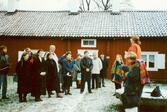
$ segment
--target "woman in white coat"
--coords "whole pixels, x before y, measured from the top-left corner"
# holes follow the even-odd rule
[[[92,89],[94,89],[95,87],[94,88],[94,84],[96,81],[96,89],[100,88],[99,87],[100,77],[100,72],[102,68],[102,62],[98,56],[99,55],[95,52],[94,54],[93,52],[93,61],[92,59],[93,64],[92,75]]]

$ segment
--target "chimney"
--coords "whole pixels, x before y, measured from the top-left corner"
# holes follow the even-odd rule
[[[17,0],[8,0],[7,5],[7,12],[15,12],[16,8],[15,9],[16,1]]]
[[[115,14],[119,14],[120,12],[120,0],[112,0],[112,13]]]
[[[78,9],[79,4],[79,0],[71,0],[69,4],[67,5],[71,7],[69,10],[70,10],[69,15],[78,15],[80,13],[78,11],[79,7]]]

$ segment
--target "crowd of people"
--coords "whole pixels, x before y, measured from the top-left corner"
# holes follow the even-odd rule
[[[49,98],[54,94],[53,91],[55,91],[58,98],[63,98],[62,92],[66,95],[72,95],[70,88],[75,80],[76,84],[76,88],[80,89],[80,90],[81,95],[84,91],[86,81],[88,84],[88,92],[92,94],[92,89],[94,89],[94,79],[95,81],[96,89],[100,88],[102,83],[103,88],[104,86],[105,88],[104,80],[104,76],[106,76],[108,65],[108,63],[104,55],[105,54],[101,54],[100,59],[96,53],[93,54],[93,58],[90,58],[88,50],[84,52],[84,55],[78,54],[76,58],[73,58],[72,55],[71,51],[67,51],[64,55],[62,55],[59,59],[55,53],[56,47],[55,45],[50,45],[49,50],[48,52],[44,51],[40,48],[36,53],[32,53],[31,49],[29,48],[24,49],[24,51],[22,55],[20,60],[17,62],[16,71],[18,82],[17,92],[19,96],[19,102],[27,102],[27,94],[31,94],[32,97],[35,97],[35,101],[37,102],[42,101],[41,96],[42,95],[48,95],[48,99]],[[9,65],[7,51],[7,47],[5,46],[1,46],[0,49],[1,51],[0,56],[1,60],[0,66],[1,64],[0,75],[0,88],[2,84],[2,90],[3,94],[2,95],[2,99],[9,99],[6,95],[7,89],[7,76],[9,68]],[[105,66],[105,68],[102,67]]]
[[[105,87],[104,79],[107,73],[108,65],[108,61],[105,55],[101,53],[100,57],[95,51],[91,58],[88,51],[84,51],[84,55],[78,54],[75,60],[72,56],[71,50],[67,52],[59,58],[58,58],[55,52],[56,48],[55,45],[50,45],[48,52],[44,51],[40,49],[34,54],[32,53],[30,48],[26,48],[19,61],[16,67],[16,72],[18,79],[18,85],[17,92],[19,95],[19,102],[27,102],[26,96],[30,93],[34,97],[37,102],[42,100],[40,96],[48,94],[49,99],[55,90],[57,98],[63,98],[62,92],[66,95],[72,95],[70,88],[75,80],[76,82],[76,88],[80,89],[81,95],[84,91],[86,81],[88,85],[88,92],[92,94],[92,89],[98,88]],[[131,45],[128,51],[124,57],[126,61],[124,63],[122,56],[119,54],[117,54],[112,69],[112,77],[111,81],[115,84],[115,94],[116,96],[117,90],[121,88],[123,82],[124,88],[124,92],[120,97],[124,105],[128,107],[132,106],[136,106],[139,104],[142,91],[143,87],[143,84],[141,84],[140,71],[141,50],[140,45],[141,43],[139,37],[134,36],[130,38]],[[0,89],[2,85],[2,99],[9,99],[6,95],[7,89],[7,74],[9,69],[9,65],[7,51],[7,46],[1,46],[0,49]]]

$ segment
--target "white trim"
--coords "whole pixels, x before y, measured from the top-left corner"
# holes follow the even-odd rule
[[[165,69],[166,67],[165,68],[166,63],[166,59],[165,56],[166,58],[165,54],[158,54],[157,57],[157,65],[158,69]]]
[[[96,48],[97,42],[96,41],[98,40],[94,39],[81,39],[81,47],[94,48]],[[94,41],[94,45],[84,45],[84,41]]]

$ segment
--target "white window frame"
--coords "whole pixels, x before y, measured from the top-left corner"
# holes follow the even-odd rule
[[[81,47],[86,48],[84,47],[91,48],[96,48],[97,42],[97,40],[95,39],[81,39]],[[94,45],[84,45],[84,41],[94,41]]]
[[[148,72],[149,71],[158,71],[157,62],[157,60],[158,52],[154,52],[148,51],[150,52],[142,52],[142,55],[146,55],[147,56],[147,60],[146,64]],[[149,67],[149,55],[154,55],[155,60],[154,58],[155,61],[154,62],[155,66],[153,68]]]

